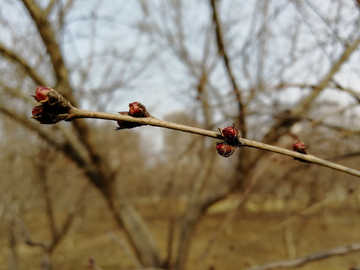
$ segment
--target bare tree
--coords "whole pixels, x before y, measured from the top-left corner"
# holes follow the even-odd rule
[[[27,117],[31,100],[29,96],[38,85],[49,85],[58,91],[75,107],[88,107],[94,110],[105,110],[111,107],[122,94],[121,89],[129,91],[148,86],[150,72],[161,76],[162,82],[174,85],[176,96],[192,103],[187,108],[196,123],[208,130],[234,123],[239,127],[242,137],[254,139],[265,144],[275,145],[290,134],[309,139],[317,130],[325,129],[327,133],[336,131],[336,135],[353,136],[359,132],[357,119],[348,117],[359,103],[358,91],[355,90],[357,51],[360,41],[358,33],[359,15],[353,11],[356,2],[342,1],[329,1],[321,6],[305,1],[258,1],[251,3],[220,1],[165,1],[153,2],[141,1],[129,4],[136,11],[127,29],[115,18],[127,8],[121,4],[107,6],[99,0],[85,4],[74,1],[47,1],[23,0],[9,3],[0,12],[1,41],[0,46],[0,71],[3,75],[0,82],[1,95],[0,112],[36,134],[50,146],[74,162],[103,197],[117,224],[126,234],[129,243],[142,266],[185,269],[196,225],[209,207],[234,192],[240,191],[249,192],[259,177],[259,164],[268,164],[270,154],[245,147],[236,153],[232,168],[217,182],[212,178],[219,175],[214,170],[216,159],[214,150],[204,138],[186,145],[199,147],[199,152],[192,150],[201,168],[191,175],[192,184],[188,192],[186,210],[180,214],[180,228],[175,241],[168,242],[166,259],[161,256],[156,242],[143,219],[122,190],[118,191],[116,181],[121,182],[121,169],[117,168],[96,137],[97,132],[87,120],[73,120],[70,125],[55,125],[50,128],[41,126]],[[4,12],[15,12],[18,22]],[[73,26],[78,21],[86,22],[79,27]],[[321,154],[321,147],[332,147],[323,143],[317,150]],[[170,239],[174,232],[170,221]]]

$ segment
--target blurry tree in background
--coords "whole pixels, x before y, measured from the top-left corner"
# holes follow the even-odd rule
[[[250,148],[239,149],[233,157],[223,160],[216,155],[214,142],[206,138],[164,130],[163,146],[156,154],[150,144],[162,144],[147,134],[150,128],[140,128],[145,132],[127,131],[114,132],[115,125],[80,120],[43,127],[28,117],[34,102],[30,96],[38,85],[48,85],[59,91],[75,106],[103,111],[116,111],[132,97],[147,105],[151,114],[167,114],[168,120],[214,130],[235,123],[245,138],[289,148],[297,136],[309,145],[311,154],[340,161],[348,166],[356,168],[359,153],[359,80],[360,9],[356,1],[330,0],[321,2],[288,0],[248,1],[192,1],[188,0],[128,1],[22,0],[11,1],[0,0],[0,96],[1,154],[1,185],[5,207],[2,216],[10,233],[12,269],[16,269],[16,261],[21,259],[16,253],[16,220],[26,220],[28,211],[39,211],[50,220],[45,226],[52,241],[64,239],[73,221],[73,216],[82,206],[91,207],[102,200],[92,194],[87,200],[80,196],[86,179],[99,191],[118,227],[124,233],[127,243],[136,255],[135,266],[186,269],[196,225],[211,206],[234,193],[240,194],[237,209],[251,196],[255,198],[280,197],[285,201],[298,199],[306,208],[322,200],[332,191],[341,189],[345,191],[357,189],[355,178],[295,161]],[[169,215],[169,234],[164,248],[142,217],[139,204],[153,202]],[[290,258],[295,256],[294,240],[285,232],[285,240]],[[185,201],[181,208],[174,202]],[[175,113],[172,108],[183,108]],[[50,247],[44,244],[45,252]]]

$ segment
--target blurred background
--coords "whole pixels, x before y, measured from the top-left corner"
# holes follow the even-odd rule
[[[218,157],[214,139],[152,127],[115,131],[116,122],[100,120],[81,120],[53,125],[41,125],[29,117],[36,102],[31,96],[39,85],[51,86],[80,108],[114,113],[128,110],[129,102],[138,101],[146,105],[151,115],[161,119],[215,131],[235,123],[245,138],[289,149],[298,137],[305,142],[310,154],[360,170],[360,87],[360,6],[356,1],[342,0],[311,1],[307,0],[261,0],[253,1],[213,0],[89,1],[67,0],[0,0],[0,269],[115,269],[244,269],[274,261],[290,260],[332,248],[360,242],[360,194],[358,178],[336,171],[256,149],[240,148],[229,158]],[[302,269],[348,269],[360,265],[359,252],[305,264]]]

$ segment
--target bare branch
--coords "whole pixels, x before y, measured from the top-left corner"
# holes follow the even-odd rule
[[[76,108],[73,107],[69,112],[69,118],[65,121],[70,121],[77,118],[91,118],[120,121],[124,121],[160,127],[201,135],[218,139],[223,139],[220,133],[183,125],[161,120],[153,117],[137,118],[126,115],[115,114],[89,111]],[[241,146],[256,148],[289,156],[320,165],[346,173],[360,177],[360,171],[359,171],[337,164],[321,159],[311,155],[306,155],[274,146],[241,138]]]
[[[266,264],[251,267],[243,270],[266,270],[278,268],[292,268],[299,267],[311,262],[320,260],[335,256],[340,256],[355,252],[360,251],[360,243],[354,243],[349,245],[338,247],[307,255],[307,256],[299,258],[292,260],[278,261]]]
[[[37,27],[39,33],[47,49],[48,54],[50,57],[54,72],[57,81],[56,85],[64,96],[73,104],[77,104],[72,94],[69,82],[68,73],[61,52],[59,45],[56,40],[55,35],[47,18],[46,12],[40,8],[34,0],[21,0],[27,9]],[[45,84],[39,84],[42,85],[47,85]]]
[[[43,194],[45,201],[45,211],[48,219],[49,225],[51,232],[53,241],[57,238],[58,234],[57,227],[56,229],[56,224],[53,210],[53,206],[52,199],[50,195],[50,189],[47,180],[46,170],[46,166],[43,162],[39,162],[38,167],[39,179],[41,183],[42,187]]]
[[[51,11],[54,5],[58,3],[59,0],[50,0],[50,1],[44,11],[46,11],[44,12],[48,15]]]
[[[219,55],[223,58],[229,78],[231,82],[236,99],[238,104],[239,116],[239,128],[242,134],[242,136],[246,137],[246,132],[247,132],[246,128],[245,115],[245,107],[242,101],[241,92],[237,84],[230,64],[230,60],[227,53],[224,42],[221,27],[220,20],[217,12],[216,3],[217,0],[210,0],[211,5],[213,12],[213,19],[215,26],[217,46],[218,46],[218,51]]]
[[[310,105],[314,100],[331,81],[342,65],[342,64],[346,62],[355,50],[356,50],[360,43],[360,38],[359,38],[351,45],[347,45],[345,50],[338,60],[335,62],[330,70],[325,76],[323,80],[316,86],[310,95],[306,98],[297,106],[292,110],[292,113],[297,114],[302,114]]]
[[[360,37],[350,46],[346,46],[345,50],[339,58],[333,65],[329,72],[327,73],[322,81],[314,87],[312,92],[301,102],[293,109],[289,112],[294,115],[302,115],[309,107],[315,99],[322,91],[326,87],[327,87],[333,78],[333,76],[337,73],[340,68],[349,58],[355,50],[356,50],[360,43]],[[279,137],[289,131],[293,124],[297,122],[296,120],[289,121],[288,119],[278,119],[274,124],[270,130],[266,135],[263,140],[264,143],[272,143],[276,141]],[[279,130],[282,132],[279,135]]]
[[[56,234],[55,238],[53,238],[53,239],[50,246],[48,248],[48,252],[51,254],[63,238],[66,235],[70,228],[73,223],[74,217],[75,219],[75,214],[73,213],[68,213],[68,214],[64,223],[59,233]]]
[[[14,110],[11,110],[5,107],[0,105],[0,112],[1,112],[8,116],[30,129],[37,132],[41,138],[48,142],[49,144],[54,146],[57,150],[61,150],[63,146],[62,145],[61,143],[54,139],[54,135],[53,137],[50,133],[44,131],[39,125],[37,125],[33,122],[29,121],[29,117],[27,117],[23,115],[18,113]]]
[[[13,219],[20,228],[22,231],[23,235],[25,239],[26,244],[27,244],[30,246],[37,246],[41,247],[45,250],[46,249],[46,245],[44,243],[40,242],[36,242],[32,239],[28,228],[22,220],[17,216],[9,205],[6,199],[5,193],[0,187],[0,194],[3,202],[7,211],[10,213],[13,218]]]
[[[125,241],[124,241],[119,237],[114,234],[110,229],[108,232],[110,238],[122,248],[128,257],[132,262],[136,268],[142,268],[144,267],[136,257],[128,246]]]
[[[0,55],[14,63],[20,66],[24,71],[35,83],[35,84],[42,85],[47,85],[47,84],[38,74],[33,68],[28,65],[28,63],[17,54],[9,49],[0,44]]]
[[[191,241],[191,237],[195,229],[196,223],[203,213],[203,209],[200,207],[199,200],[200,193],[204,184],[206,180],[211,174],[215,158],[215,150],[212,154],[207,156],[204,162],[203,166],[203,170],[201,170],[194,182],[190,195],[189,200],[182,223],[181,230],[179,237],[179,241],[177,254],[177,258],[175,268],[178,269],[184,269],[187,259],[189,249]]]

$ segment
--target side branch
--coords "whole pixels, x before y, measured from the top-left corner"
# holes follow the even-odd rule
[[[349,245],[338,247],[307,255],[307,256],[299,258],[292,260],[278,261],[266,264],[255,266],[244,270],[266,270],[278,268],[293,268],[302,266],[307,263],[323,259],[334,256],[339,256],[355,252],[360,250],[360,243],[354,243]]]
[[[246,137],[245,109],[242,100],[241,93],[236,82],[230,63],[230,58],[229,60],[228,54],[226,50],[222,33],[221,28],[220,20],[217,11],[216,4],[216,0],[210,0],[211,5],[213,13],[213,21],[215,25],[216,41],[217,41],[218,51],[219,55],[223,58],[229,78],[231,82],[236,99],[238,104],[239,116],[240,132],[241,130],[242,135]]]
[[[9,49],[0,44],[0,55],[12,62],[20,66],[25,72],[35,83],[35,84],[44,85],[48,85],[26,61],[17,54]]]
[[[36,1],[32,0],[22,0],[23,3],[32,18],[32,19],[36,26],[49,55],[57,81],[57,86],[61,87],[61,91],[72,104],[76,105],[76,101],[73,96],[71,90],[69,82],[68,74],[63,57],[61,53],[60,47],[56,39],[54,32],[48,19],[46,11],[40,8]],[[45,84],[39,84],[42,85],[47,85]]]
[[[360,171],[359,171],[312,156],[303,151],[293,151],[270,145],[241,138],[235,126],[223,129],[219,129],[220,133],[161,120],[153,117],[147,112],[145,106],[138,102],[129,103],[130,108],[129,113],[125,112],[120,112],[116,114],[83,110],[75,107],[55,90],[47,87],[38,87],[34,97],[39,103],[32,111],[32,118],[43,124],[54,124],[62,120],[71,121],[80,118],[92,118],[117,121],[120,129],[125,129],[132,128],[144,125],[149,125],[191,133],[228,141],[228,143],[222,142],[217,144],[218,153],[226,158],[231,155],[235,148],[244,146],[261,149],[293,157],[298,160],[321,165],[327,167],[360,177]],[[227,148],[233,149],[229,154]]]
[[[70,121],[79,118],[91,118],[108,120],[123,121],[137,123],[154,126],[186,132],[205,136],[217,139],[224,139],[220,133],[188,126],[165,121],[152,117],[138,118],[127,115],[115,114],[100,112],[89,111],[80,109],[74,107],[69,111],[69,115],[66,121]],[[360,171],[355,170],[347,167],[321,159],[311,155],[301,154],[293,151],[270,145],[242,138],[240,138],[241,146],[256,148],[296,158],[333,169],[356,176],[360,177]]]

